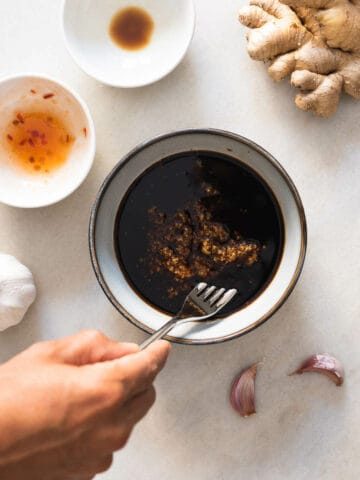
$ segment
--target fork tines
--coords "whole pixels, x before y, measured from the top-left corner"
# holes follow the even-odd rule
[[[237,294],[237,289],[231,289],[227,290],[224,288],[218,288],[215,286],[209,286],[204,282],[200,282],[194,289],[191,293],[195,293],[198,298],[207,303],[211,306],[216,306],[216,308],[221,308],[231,301],[233,297]]]

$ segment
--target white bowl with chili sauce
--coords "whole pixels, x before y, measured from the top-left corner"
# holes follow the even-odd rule
[[[18,75],[0,80],[0,202],[16,207],[27,208],[41,207],[59,202],[77,189],[86,177],[92,165],[95,154],[95,130],[88,108],[82,99],[68,87],[50,78],[38,75]]]

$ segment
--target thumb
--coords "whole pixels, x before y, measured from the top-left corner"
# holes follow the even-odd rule
[[[110,339],[101,332],[96,330],[86,330],[74,335],[55,341],[56,347],[56,352],[62,360],[66,363],[79,366],[118,359],[124,356],[138,352],[139,348],[136,344],[116,342]]]

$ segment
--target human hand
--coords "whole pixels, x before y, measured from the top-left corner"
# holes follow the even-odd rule
[[[5,480],[69,480],[90,480],[95,475],[108,469],[111,465],[113,452],[124,447],[134,426],[147,412],[155,401],[154,379],[165,364],[170,348],[167,342],[159,341],[140,352],[138,345],[113,342],[98,331],[86,331],[64,339],[36,344],[4,364],[0,366],[0,479]]]

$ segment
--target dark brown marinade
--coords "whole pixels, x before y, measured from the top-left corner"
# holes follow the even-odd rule
[[[148,169],[131,185],[119,208],[114,234],[114,241],[119,264],[128,281],[141,297],[160,310],[173,314],[178,311],[188,291],[200,281],[219,286],[238,289],[238,295],[221,313],[225,315],[246,305],[260,293],[270,281],[279,263],[283,247],[283,221],[279,206],[273,194],[261,178],[245,165],[228,156],[201,151],[185,153],[164,159]]]

